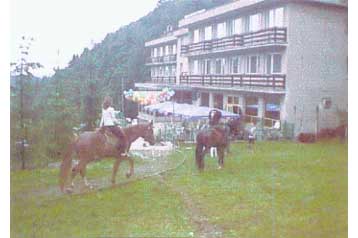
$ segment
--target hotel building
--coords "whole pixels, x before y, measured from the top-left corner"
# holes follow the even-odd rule
[[[147,66],[150,73],[146,82],[136,84],[136,88],[143,90],[159,90],[164,87],[171,87],[176,91],[175,100],[180,103],[189,103],[223,109],[244,115],[248,118],[263,118],[293,125],[295,134],[302,132],[317,132],[323,128],[332,128],[339,125],[338,111],[348,110],[348,77],[347,73],[348,61],[347,47],[348,23],[347,14],[348,6],[347,1],[282,0],[239,0],[211,9],[198,11],[188,15],[179,21],[177,29],[159,38],[145,43],[148,54]]]

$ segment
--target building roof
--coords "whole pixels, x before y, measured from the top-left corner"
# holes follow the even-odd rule
[[[147,47],[159,45],[167,43],[174,41],[176,41],[178,36],[180,36],[188,33],[188,29],[186,28],[181,28],[174,31],[170,32],[163,36],[152,40],[147,42],[145,42],[145,47]]]
[[[330,5],[338,6],[343,7],[348,7],[348,0],[284,0],[286,1],[280,0],[234,0],[233,2],[226,4],[210,9],[206,10],[204,9],[190,14],[185,16],[184,18],[180,20],[178,26],[181,27],[186,27],[196,23],[204,21],[214,17],[219,17],[223,15],[231,13],[240,9],[250,8],[262,4],[270,4],[287,3],[291,2],[304,3],[314,3]]]
[[[177,37],[172,34],[164,36],[163,36],[159,38],[146,42],[145,43],[145,47],[154,46],[154,45],[158,45],[171,42],[172,41],[176,41],[177,39]]]

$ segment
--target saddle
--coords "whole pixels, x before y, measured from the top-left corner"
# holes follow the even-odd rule
[[[118,139],[111,131],[107,130],[103,127],[99,128],[97,128],[96,131],[104,135],[106,140],[106,144],[107,143],[113,146],[116,146],[118,143],[119,142]]]

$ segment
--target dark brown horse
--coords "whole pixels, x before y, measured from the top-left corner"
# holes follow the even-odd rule
[[[230,142],[230,136],[236,136],[239,134],[240,124],[240,118],[230,119],[224,126],[217,125],[213,126],[209,129],[202,131],[197,134],[196,141],[196,163],[199,170],[204,170],[204,160],[205,154],[209,151],[211,147],[217,147],[219,168],[221,168],[224,164],[224,158],[225,150],[229,146]]]
[[[115,161],[113,168],[112,177],[111,181],[114,186],[115,182],[115,178],[120,162],[124,160],[128,160],[130,165],[130,170],[126,175],[128,178],[134,174],[134,163],[132,158],[127,155],[132,142],[141,137],[152,145],[155,143],[153,131],[153,125],[152,122],[148,124],[141,124],[124,128],[122,128],[125,135],[128,141],[128,147],[124,153],[120,153],[116,147],[118,142],[116,138],[110,135],[102,129],[98,129],[92,132],[85,132],[79,135],[69,146],[61,165],[60,174],[60,185],[61,191],[71,192],[74,186],[73,180],[79,172],[84,181],[85,185],[91,188],[92,186],[87,181],[85,176],[86,172],[86,167],[89,162],[107,157],[114,157]],[[71,187],[65,190],[66,181],[72,164],[72,155],[75,151],[79,160],[78,164],[72,168],[71,183]]]

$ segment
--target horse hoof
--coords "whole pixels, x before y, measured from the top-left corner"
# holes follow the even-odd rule
[[[132,174],[130,173],[126,173],[126,177],[129,178],[130,178]]]
[[[219,165],[218,170],[221,170],[222,168],[222,166],[220,166]]]
[[[73,188],[69,188],[71,187],[67,188],[66,187],[65,192],[67,194],[72,194],[73,192]]]
[[[85,185],[87,189],[91,189],[90,190],[94,189],[94,185],[90,184],[86,184],[88,185]]]

